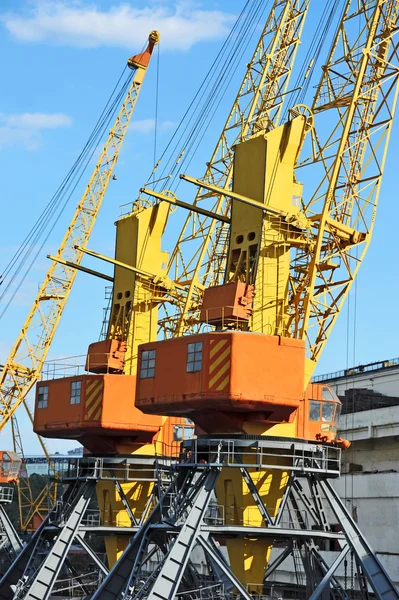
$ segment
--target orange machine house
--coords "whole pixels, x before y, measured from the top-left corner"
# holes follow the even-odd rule
[[[104,374],[97,375],[86,374],[69,377],[40,382],[36,388],[36,400],[34,418],[34,430],[41,435],[48,437],[76,439],[93,452],[114,451],[114,440],[122,437],[124,442],[139,443],[144,444],[151,441],[154,435],[158,432],[162,422],[162,416],[146,416],[138,409],[134,407],[135,376]]]
[[[136,406],[149,414],[186,415],[207,432],[220,432],[231,433],[241,431],[240,422],[253,418],[276,423],[291,422],[303,396],[303,379],[305,355],[305,347],[302,341],[274,336],[259,335],[238,331],[226,331],[207,333],[140,345],[136,401]],[[148,376],[144,367],[150,355],[155,363],[155,373]]]
[[[258,422],[269,424],[290,424],[289,433],[283,427],[278,433],[274,431],[270,434],[292,436],[310,440],[329,441],[335,440],[341,403],[329,386],[310,384],[304,393],[305,344],[301,340],[234,330],[232,331],[212,332],[144,344],[139,347],[139,359],[136,395],[136,406],[147,414],[184,415],[190,418],[206,433],[249,433],[248,424]]]

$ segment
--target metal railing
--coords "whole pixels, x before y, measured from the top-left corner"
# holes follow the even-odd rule
[[[54,359],[51,361],[46,361],[43,366],[42,373],[42,379],[47,380],[75,376],[85,374],[85,365],[86,355],[78,355],[76,356],[66,357],[58,359]]]
[[[208,508],[204,518],[204,524],[209,526],[222,527],[237,526],[266,528],[268,525],[262,517],[259,509],[254,502],[253,506],[240,506],[236,504],[229,505],[213,504]],[[297,529],[296,522],[302,522],[305,529],[309,528],[308,513],[304,510],[296,509],[286,507],[283,516],[279,523],[279,527],[286,529]],[[272,517],[276,511],[276,507],[264,505],[266,509]]]
[[[143,454],[124,459],[113,459],[93,457],[84,457],[84,459],[70,459],[65,463],[61,464],[58,473],[61,478],[66,479],[85,479],[130,481],[135,482],[157,482],[159,477],[167,479],[167,469],[174,462],[176,462],[176,458],[172,458],[162,455],[158,456],[147,456]]]
[[[99,571],[90,571],[90,572],[64,579],[58,580],[55,585],[53,591],[57,594],[62,594],[62,597],[72,598],[81,597],[87,597],[87,591],[94,593],[102,581],[104,575]]]
[[[399,358],[395,358],[366,364],[367,365],[360,365],[347,369],[329,373],[316,376],[312,378],[312,382],[315,383],[346,377],[363,374],[369,372],[387,368],[399,365]]]
[[[43,366],[42,375],[42,380],[49,380],[90,374],[92,366],[94,373],[96,368],[101,368],[101,373],[108,374],[115,373],[115,367],[109,367],[110,359],[115,360],[112,353],[100,352],[102,353],[94,353],[87,355],[80,355],[47,361]]]
[[[9,486],[1,486],[0,489],[0,503],[11,503],[13,499],[14,489],[13,487]]]
[[[209,464],[239,468],[244,467],[255,469],[271,469],[275,470],[308,472],[315,471],[338,475],[340,473],[341,453],[340,447],[294,442],[284,442],[283,437],[280,441],[274,440],[268,440],[265,436],[264,441],[253,442],[245,447],[241,440],[227,439],[214,439],[194,438],[184,443],[186,454],[182,456],[181,463],[190,464]]]

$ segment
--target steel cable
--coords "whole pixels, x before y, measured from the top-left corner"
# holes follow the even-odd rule
[[[0,284],[7,282],[0,295],[0,301],[4,299],[29,259],[31,259],[21,278],[14,288],[3,309],[0,314],[0,319],[2,318],[25,280],[37,258],[62,215],[97,149],[100,142],[106,132],[119,106],[129,87],[134,74],[131,70],[121,87],[120,82],[127,68],[125,67],[89,137],[81,153],[25,239],[6,267],[0,280]]]

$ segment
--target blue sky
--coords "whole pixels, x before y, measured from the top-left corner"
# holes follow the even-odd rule
[[[0,108],[0,133],[2,218],[0,222],[0,273],[60,183],[82,148],[129,56],[141,50],[149,31],[155,28],[161,31],[160,61],[158,151],[164,147],[243,6],[242,0],[209,0],[201,2],[158,0],[151,2],[120,2],[112,0],[49,2],[41,0],[3,0],[0,4],[0,34],[4,59],[0,66],[3,89]],[[399,292],[396,243],[399,214],[396,177],[399,152],[399,122],[394,127],[384,178],[374,236],[354,290],[330,338],[318,367],[318,373],[334,371],[350,365],[398,356],[399,324],[395,312]],[[119,214],[119,206],[132,201],[153,167],[156,69],[154,61],[149,71],[116,169],[117,181],[111,183],[89,247],[109,255],[113,253],[114,223]],[[84,354],[89,343],[98,339],[104,305],[104,282],[79,273],[50,354],[50,358]],[[0,322],[0,362],[4,361],[24,320],[48,265],[47,254],[55,252],[79,197],[80,188],[54,230],[10,309]],[[241,72],[237,74],[190,170],[193,175],[201,175],[204,162],[211,153],[223,120],[245,68],[244,60]],[[22,412],[20,422],[27,452],[33,452],[38,448]],[[314,9],[306,25],[309,38],[319,16],[320,4],[313,0]],[[74,447],[76,443],[49,441],[51,451]],[[10,444],[9,432],[2,432],[2,448]],[[105,271],[107,267],[86,259],[85,264]],[[89,171],[82,180],[81,189],[89,179]],[[353,317],[356,308],[355,337]],[[348,332],[347,306],[350,310]]]

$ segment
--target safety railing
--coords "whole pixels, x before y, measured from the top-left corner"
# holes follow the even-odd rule
[[[219,583],[208,585],[204,584],[203,586],[176,594],[176,598],[178,598],[181,600],[216,600],[226,597],[224,585]]]
[[[254,504],[253,506],[240,506],[236,504],[229,505],[213,504],[208,508],[203,521],[205,525],[216,527],[232,527],[236,526],[243,527],[267,527],[267,523],[263,519],[258,507]],[[299,521],[303,528],[307,529],[309,525],[308,515],[305,510],[296,509],[286,507],[284,511],[283,515],[279,522],[279,527],[286,529],[297,529]],[[276,507],[266,506],[265,507],[271,517],[275,516]]]
[[[263,519],[258,507],[254,504],[253,506],[223,505],[213,501],[204,515],[203,525],[213,527],[267,527],[267,523]],[[133,526],[130,518],[126,511],[122,508],[114,510],[108,509],[87,509],[80,524],[86,528],[110,527],[129,528]],[[301,522],[301,527],[306,529],[310,528],[307,511],[286,506],[278,525],[283,529],[296,529]],[[149,497],[148,506],[138,510],[132,507],[135,519],[139,523],[147,516],[157,500]],[[163,496],[163,504],[173,507],[173,495]],[[273,517],[277,507],[266,506],[268,513]]]
[[[76,356],[66,357],[45,362],[42,371],[42,380],[48,380],[55,379],[74,376],[85,374],[85,363],[86,355],[78,355]]]
[[[329,373],[316,376],[312,378],[312,382],[316,383],[340,378],[345,377],[360,375],[364,373],[370,372],[391,367],[398,366],[399,364],[399,358],[387,359],[389,360],[379,361],[363,365],[358,365],[347,369]]]
[[[270,469],[288,471],[310,472],[314,471],[340,475],[341,451],[339,447],[317,444],[281,440],[266,438],[249,443],[245,438],[240,439],[196,438],[187,441],[183,444],[185,451],[181,458],[182,464],[209,464],[240,468],[245,467],[253,469]]]
[[[87,593],[94,593],[102,581],[103,575],[101,571],[98,570],[85,573],[65,579],[61,579],[56,582],[52,591],[63,598],[68,598],[87,597]]]
[[[102,374],[110,374],[115,373],[115,359],[112,353],[100,352],[102,353],[91,353],[88,355],[79,355],[71,357],[56,359],[46,362],[43,367],[42,374],[42,379],[47,380],[58,379],[68,377],[83,376],[100,369]],[[121,368],[123,368],[123,363],[121,362]],[[113,364],[113,366],[108,365]]]
[[[116,510],[112,510],[108,509],[88,509],[82,518],[81,525],[86,528],[110,527],[129,528],[133,526],[131,520],[126,512],[123,508]],[[145,509],[136,510],[133,506],[133,513],[137,523],[141,522],[143,516],[147,516],[154,504],[155,503],[151,500],[148,507]]]
[[[168,468],[177,459],[161,456],[148,456],[143,454],[121,459],[90,457],[85,457],[82,459],[70,459],[65,463],[60,466],[59,476],[64,480],[89,479],[101,480],[146,482],[169,481]]]
[[[0,503],[11,503],[13,499],[14,489],[13,487],[9,486],[0,486]]]

